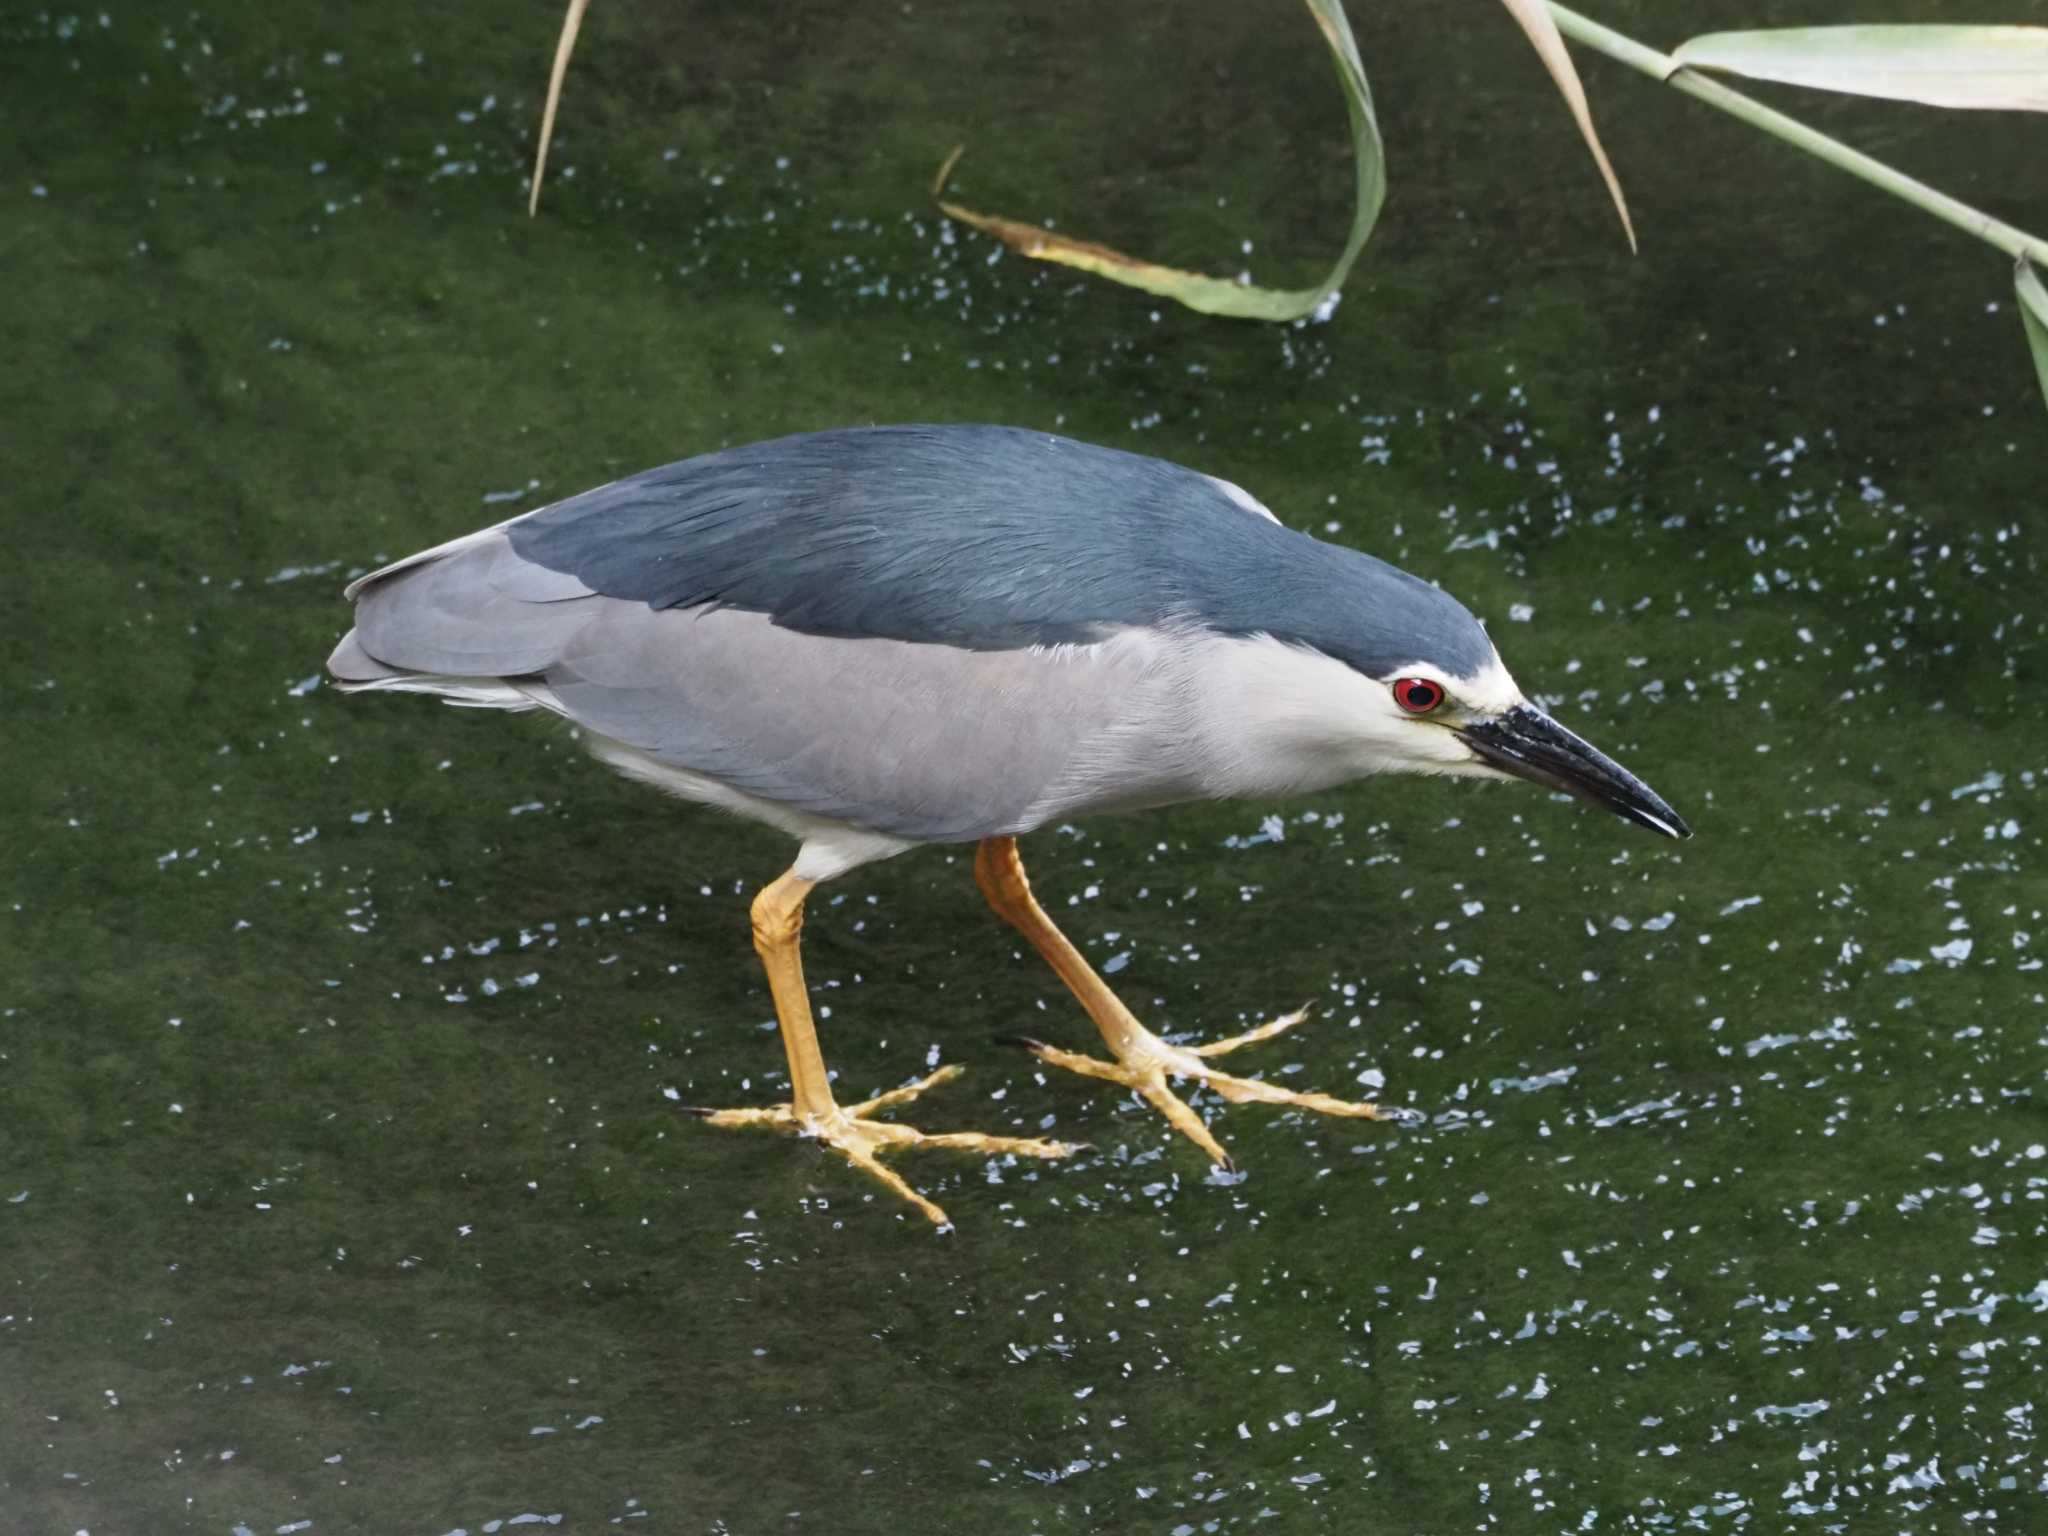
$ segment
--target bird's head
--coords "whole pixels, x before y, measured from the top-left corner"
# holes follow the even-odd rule
[[[1478,647],[1468,647],[1465,670],[1418,658],[1374,669],[1365,697],[1374,714],[1366,727],[1387,768],[1416,772],[1467,776],[1523,778],[1579,797],[1653,831],[1678,839],[1692,836],[1686,821],[1644,782],[1527,700],[1488,640],[1483,663],[1472,666]]]
[[[1304,567],[1310,560],[1321,581],[1301,582],[1288,592],[1291,621],[1271,633],[1318,658],[1315,687],[1270,686],[1266,693],[1283,701],[1263,711],[1269,721],[1302,723],[1306,757],[1333,764],[1335,778],[1390,772],[1524,779],[1577,796],[1657,833],[1679,839],[1692,835],[1684,819],[1646,784],[1530,702],[1510,674],[1485,626],[1463,603],[1439,587],[1369,555],[1307,540],[1289,550]],[[1309,684],[1311,670],[1268,667],[1261,681],[1279,684],[1284,676]]]

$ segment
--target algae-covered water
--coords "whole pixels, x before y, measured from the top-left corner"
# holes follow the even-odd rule
[[[1209,320],[1009,256],[933,214],[927,178],[960,140],[959,197],[1183,264],[1298,286],[1341,241],[1350,193],[1341,104],[1308,19],[1287,6],[595,6],[573,70],[542,218],[522,200],[556,5],[199,5],[0,13],[0,496],[0,1530],[11,1532],[942,1532],[2039,1531],[2048,1293],[2048,860],[2041,546],[2048,432],[1998,257],[1632,75],[1583,66],[1644,241],[1632,260],[1562,108],[1497,6],[1353,7],[1390,146],[1393,198],[1349,292],[1328,322],[1276,330]],[[1243,1169],[1224,1177],[1127,1095],[1041,1068],[998,1036],[1093,1042],[1056,980],[979,904],[963,850],[928,850],[857,872],[813,901],[806,952],[828,1058],[857,1095],[953,1062],[967,1073],[905,1118],[1093,1144],[1057,1166],[905,1160],[958,1225],[943,1235],[812,1144],[708,1130],[683,1105],[771,1102],[786,1084],[745,909],[788,845],[613,779],[549,723],[334,693],[320,681],[349,573],[619,474],[721,445],[837,423],[912,419],[1013,421],[1172,458],[1245,483],[1285,518],[1437,578],[1486,616],[1524,687],[1667,794],[1699,832],[1678,846],[1532,788],[1402,781],[1046,830],[1024,846],[1045,903],[1150,1023],[1198,1039],[1313,999],[1313,1024],[1234,1063],[1419,1112],[1407,1128],[1199,1103]],[[2024,225],[2048,211],[2042,122],[1805,100],[1799,110]],[[1613,2],[1601,17],[1663,44],[1758,11]]]

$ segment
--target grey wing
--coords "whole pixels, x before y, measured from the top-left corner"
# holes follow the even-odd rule
[[[593,593],[576,578],[524,560],[495,528],[368,579],[359,589],[356,626],[329,663],[345,687],[414,689],[502,707],[543,706],[656,762],[807,815],[916,841],[955,841],[1026,830],[1055,815],[1113,802],[1175,799],[1165,761],[1147,752],[1148,726],[1173,690],[1157,639],[1136,631],[1095,645],[991,652],[881,638],[833,638],[780,628],[763,614],[705,607],[663,609]]]
[[[593,590],[573,576],[520,559],[497,528],[396,564],[350,587],[356,598],[356,638],[362,650],[385,666],[444,676],[508,678],[541,673],[588,622]]]

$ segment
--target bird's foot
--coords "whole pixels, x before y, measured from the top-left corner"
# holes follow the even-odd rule
[[[1048,1159],[1066,1156],[1082,1149],[1078,1144],[968,1132],[928,1134],[906,1125],[872,1118],[875,1113],[913,1100],[930,1089],[960,1076],[962,1068],[949,1065],[919,1080],[851,1106],[831,1105],[824,1113],[800,1113],[793,1104],[700,1112],[712,1125],[780,1130],[821,1140],[918,1209],[936,1226],[950,1224],[944,1209],[915,1191],[902,1177],[879,1161],[883,1153],[910,1146],[978,1152],[990,1156],[1013,1155]]]
[[[1341,1100],[1325,1093],[1289,1091],[1262,1081],[1226,1074],[1209,1065],[1209,1060],[1281,1034],[1306,1020],[1309,1010],[1305,1006],[1241,1034],[1191,1048],[1174,1046],[1131,1020],[1112,1044],[1117,1060],[1112,1062],[1067,1051],[1027,1037],[1020,1040],[1046,1063],[1087,1076],[1122,1084],[1136,1091],[1223,1168],[1235,1165],[1199,1115],[1169,1087],[1168,1078],[1194,1079],[1206,1084],[1231,1103],[1258,1102],[1311,1110],[1323,1114],[1372,1119],[1400,1119],[1403,1113],[1370,1103]]]

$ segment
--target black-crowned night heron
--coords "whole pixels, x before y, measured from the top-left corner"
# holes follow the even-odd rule
[[[631,777],[787,831],[801,845],[794,864],[752,902],[752,924],[790,1064],[791,1103],[714,1112],[712,1124],[771,1127],[819,1137],[940,1223],[945,1216],[877,1157],[905,1144],[1050,1158],[1075,1150],[1062,1142],[967,1133],[933,1136],[874,1116],[955,1075],[952,1067],[856,1106],[836,1103],[814,1029],[798,948],[805,898],[818,883],[924,843],[978,843],[974,874],[987,900],[1050,964],[1098,1026],[1113,1061],[1034,1044],[1045,1062],[1136,1089],[1220,1164],[1227,1154],[1167,1080],[1201,1080],[1226,1098],[1372,1118],[1378,1108],[1221,1073],[1213,1059],[1291,1027],[1299,1013],[1205,1046],[1169,1045],[1135,1019],[1034,900],[1014,840],[1049,822],[1191,801],[1312,791],[1380,772],[1524,778],[1578,795],[1664,836],[1689,836],[1684,820],[1642,782],[1526,701],[1478,620],[1450,595],[1377,559],[1287,529],[1239,486],[1164,462],[1026,430],[981,426],[906,426],[819,432],[713,453],[633,476],[403,559],[351,584],[356,623],[328,661],[343,688],[432,692],[460,704],[551,711],[575,723],[595,755]]]

